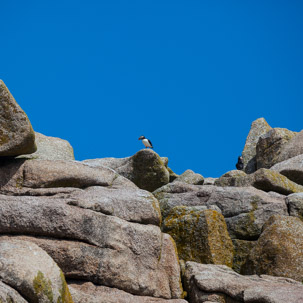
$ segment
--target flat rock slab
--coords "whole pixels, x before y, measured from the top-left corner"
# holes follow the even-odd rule
[[[276,171],[285,176],[289,179],[298,184],[299,184],[303,185],[303,154],[296,156],[276,164],[269,169]]]
[[[117,173],[110,169],[105,167],[96,169],[79,162],[73,161],[53,160],[36,160],[14,159],[6,159],[4,160],[0,160],[0,190],[4,191],[5,190],[15,192],[17,192],[25,188],[49,188],[64,187],[85,188],[91,186],[104,186],[106,187],[114,185],[119,176]]]
[[[168,300],[159,298],[148,297],[144,296],[135,296],[130,294],[126,292],[115,288],[111,288],[104,286],[97,286],[92,283],[88,282],[83,283],[70,283],[69,287],[75,303],[104,303],[102,302],[111,303],[153,303],[151,302],[160,303],[186,303],[187,301],[180,299],[172,299]]]
[[[29,302],[66,302],[73,303],[64,275],[60,269],[53,260],[46,252],[36,245],[30,242],[13,239],[1,238],[0,243],[0,280],[14,288],[23,298]]]
[[[244,267],[244,274],[266,274],[276,276],[281,276],[291,278],[296,280],[302,282],[303,278],[303,223],[299,218],[288,216],[280,216],[276,215],[271,217],[266,223],[263,228],[264,230],[253,249],[251,251],[248,259]]]
[[[252,187],[222,187],[207,185],[191,185],[179,182],[173,182],[155,191],[154,194],[159,201],[162,214],[165,219],[174,206],[204,206],[215,209],[214,207],[220,209],[226,221],[229,233],[231,237],[246,240],[256,240],[261,233],[263,224],[268,220],[270,216],[277,214],[288,215],[284,196],[277,194],[267,193]]]
[[[296,303],[303,302],[303,287],[302,283],[289,279],[279,277],[263,276],[243,276],[235,272],[226,266],[220,265],[201,264],[193,262],[187,262],[185,274],[185,288],[189,296],[189,302],[196,303],[211,301],[212,302],[240,302],[249,303],[253,302],[272,303]]]
[[[31,154],[27,155],[22,155],[18,158],[34,159],[53,160],[75,160],[73,149],[69,142],[65,140],[59,138],[47,136],[37,132],[35,132],[35,142],[37,146],[37,151]]]
[[[0,156],[16,156],[24,154],[29,154],[35,152],[37,148],[35,144],[35,134],[33,130],[30,122],[28,118],[24,112],[21,108],[17,103],[9,91],[2,80],[0,80]]]

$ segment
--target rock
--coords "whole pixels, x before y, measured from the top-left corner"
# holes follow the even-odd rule
[[[154,302],[165,303],[186,303],[187,301],[180,299],[173,299],[169,300],[158,298],[149,297],[143,296],[135,296],[121,290],[115,288],[111,288],[104,286],[97,286],[89,282],[80,282],[76,283],[68,284],[75,303],[99,303],[103,302],[110,303],[150,303]]]
[[[245,175],[243,172],[237,171],[228,172],[217,180],[216,179],[215,185],[220,186],[226,186],[245,187],[252,186],[258,189],[268,192],[272,191],[278,193],[286,195],[303,191],[303,186],[296,183],[290,180],[286,177],[276,171],[269,169],[262,168],[251,174]]]
[[[135,295],[149,296],[167,298],[180,298],[182,294],[180,279],[180,269],[173,241],[169,235],[162,234],[158,226],[148,224],[146,225],[126,221],[120,218],[94,211],[90,209],[81,208],[67,204],[70,194],[45,197],[37,196],[8,196],[0,195],[0,234],[25,235],[48,252],[63,270],[67,277],[75,279],[90,281],[99,284],[120,289]]]
[[[0,161],[0,190],[16,191],[25,188],[34,188],[69,187],[83,188],[91,186],[109,186],[114,184],[118,176],[119,175],[112,170],[104,167],[97,169],[92,168],[82,163],[69,161],[43,160],[8,159]]]
[[[276,163],[280,162],[279,157],[283,146],[287,144],[297,133],[281,128],[274,128],[269,131],[265,134],[260,137],[257,144],[256,149],[256,155],[257,169],[264,168],[268,168],[272,167]]]
[[[28,303],[18,292],[6,284],[1,281],[0,282],[0,302],[4,302],[19,303]]]
[[[246,262],[251,250],[254,246],[256,242],[257,241],[250,241],[235,239],[232,240],[234,247],[234,251],[233,266],[232,268],[238,273],[243,273],[242,267]]]
[[[296,194],[292,194],[286,197],[286,202],[288,207],[289,215],[292,216],[297,217],[302,220],[303,220],[303,193],[294,193]]]
[[[233,246],[227,230],[226,224],[222,215],[216,211],[211,209],[203,210],[199,209],[199,207],[188,207],[180,206],[172,209],[168,216],[165,219],[163,223],[163,231],[168,233],[172,236],[176,243],[179,257],[186,261],[196,261],[201,263],[224,264],[228,266],[232,266],[233,252]]]
[[[35,152],[37,148],[35,144],[35,134],[33,130],[30,122],[28,118],[24,112],[17,103],[7,88],[2,80],[0,80],[0,156],[17,156],[23,154],[29,154]]]
[[[226,221],[229,233],[232,239],[236,238],[244,240],[256,240],[261,233],[262,226],[272,215],[277,214],[288,215],[284,196],[278,194],[266,193],[252,187],[222,187],[207,185],[192,185],[180,182],[173,182],[162,187],[154,192],[155,197],[159,200],[162,215],[165,220],[169,213],[175,206],[206,206],[207,208],[218,207],[221,211]]]
[[[279,173],[275,171],[262,168],[264,169],[260,169],[254,173],[252,183],[253,186],[264,191],[273,191],[278,193],[287,195],[292,193],[303,192],[303,187],[302,185],[298,185]]]
[[[175,181],[183,182],[186,183],[196,185],[203,185],[204,181],[204,179],[202,175],[195,173],[191,170],[189,169],[187,170],[175,179]]]
[[[47,253],[36,245],[32,243],[24,241],[2,238],[0,242],[0,278],[2,282],[11,286],[25,299],[30,302],[73,302],[67,285],[65,281],[65,277],[60,269]]]
[[[286,143],[288,144],[283,145],[281,149],[280,153],[278,157],[278,162],[281,162],[299,155],[303,154],[303,130],[302,130],[294,136],[291,140]]]
[[[295,217],[283,216],[275,215],[270,218],[263,228],[264,230],[251,252],[243,270],[245,274],[266,274],[276,276],[281,276],[291,278],[302,282],[303,278],[303,222],[299,219]]]
[[[174,172],[173,172],[171,168],[167,167],[167,169],[169,173],[169,182],[173,182],[175,179],[179,177],[179,175],[178,175]]]
[[[208,302],[206,301],[227,303],[232,302],[239,302],[250,303],[254,302],[271,303],[296,303],[303,302],[303,284],[293,280],[278,277],[262,276],[243,276],[236,273],[226,266],[222,265],[199,264],[194,262],[186,262],[185,287],[189,296],[189,302],[193,303]]]
[[[260,136],[268,132],[271,128],[265,120],[264,118],[259,118],[252,123],[251,128],[247,137],[245,145],[242,154],[243,159],[244,163],[244,171],[247,173],[253,173],[256,169],[256,146]]]
[[[285,176],[292,181],[298,184],[303,185],[303,154],[296,156],[276,164],[269,169],[276,171]]]
[[[143,224],[151,224],[159,226],[161,222],[161,214],[159,204],[152,194],[136,187],[114,187],[108,188],[99,186],[95,186],[82,190],[77,190],[67,195],[66,202],[67,204],[83,208],[88,209],[108,215],[115,216],[130,222],[135,222]]]
[[[113,169],[119,174],[125,177],[135,183],[139,188],[144,189],[149,191],[153,191],[158,188],[168,183],[170,179],[170,175],[165,165],[159,155],[153,151],[148,149],[141,150],[131,157],[120,159],[108,158],[102,159],[86,160],[83,162],[93,167],[105,166],[109,167]]]
[[[29,155],[22,155],[17,158],[33,159],[52,160],[75,160],[74,155],[73,149],[69,142],[65,140],[59,138],[46,136],[42,134],[35,132],[35,142],[37,146],[37,151]]]
[[[240,170],[232,170],[222,175],[220,178],[216,179],[214,185],[219,186],[238,186],[241,184],[241,181],[244,180],[243,177],[246,177],[246,173],[244,171]],[[242,182],[243,183],[244,186],[246,182]]]
[[[203,185],[214,185],[216,181],[218,178],[217,178],[207,177],[209,178],[204,178],[204,182]]]

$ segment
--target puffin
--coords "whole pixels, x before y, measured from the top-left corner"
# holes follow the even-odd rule
[[[236,168],[239,170],[243,170],[244,166],[244,164],[242,156],[239,156],[238,159],[238,163],[237,161]]]
[[[150,140],[146,138],[144,137],[146,136],[140,136],[138,140],[142,140],[143,145],[144,143],[145,148],[153,148],[153,146]]]

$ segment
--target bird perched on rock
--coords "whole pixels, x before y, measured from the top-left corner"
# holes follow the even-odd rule
[[[143,145],[144,143],[145,148],[153,148],[153,146],[150,140],[146,138],[144,137],[146,136],[141,136],[140,135],[139,140],[142,140]]]
[[[237,161],[236,168],[239,170],[243,170],[244,166],[244,164],[242,156],[239,156],[238,159],[238,163]]]

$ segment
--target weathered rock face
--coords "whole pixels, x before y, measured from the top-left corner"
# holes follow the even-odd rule
[[[248,135],[242,154],[243,159],[244,163],[244,171],[247,173],[253,173],[256,169],[256,146],[260,136],[268,132],[271,128],[265,120],[264,118],[259,118],[252,123],[251,128]]]
[[[4,283],[0,281],[0,302],[4,302],[21,303],[28,303],[16,290]]]
[[[97,286],[89,282],[84,283],[77,283],[68,284],[75,303],[98,303],[102,302],[111,303],[149,303],[153,302],[166,303],[186,303],[187,301],[180,299],[174,299],[168,300],[159,298],[155,298],[143,296],[135,296],[128,293],[124,291],[103,286]]]
[[[301,282],[303,278],[303,222],[298,218],[286,216],[272,216],[264,226],[264,230],[261,235],[256,244],[250,253],[249,258],[244,268],[246,274],[266,274],[291,278]]]
[[[288,208],[288,209],[290,216],[292,216],[297,217],[303,221],[303,193],[295,193],[297,194],[292,194],[288,196],[287,195],[286,201]]]
[[[141,150],[131,157],[120,159],[110,158],[89,160],[85,160],[84,163],[94,167],[105,166],[109,167],[113,169],[118,173],[123,176],[135,183],[139,188],[144,189],[149,191],[153,191],[158,188],[168,183],[170,179],[170,174],[166,167],[165,163],[161,159],[158,154],[153,151],[148,149],[143,149],[145,150]]]
[[[183,182],[186,183],[196,185],[203,185],[204,181],[204,179],[202,175],[195,173],[191,170],[189,169],[187,170],[175,179],[175,181]]]
[[[303,302],[303,284],[290,279],[266,276],[242,276],[236,273],[229,268],[223,265],[206,265],[193,262],[187,262],[185,274],[185,288],[189,296],[189,302],[194,303],[209,302],[218,302],[222,303],[239,302],[250,303],[254,302],[271,303],[280,303],[284,302],[293,303]]]
[[[297,133],[281,128],[274,128],[269,131],[265,134],[260,137],[257,144],[256,149],[256,153],[257,169],[262,168],[269,168],[280,161],[279,157],[283,146],[287,144]]]
[[[303,185],[303,154],[299,155],[289,159],[276,164],[269,169],[276,171],[285,176],[289,179],[298,184],[299,184]]]
[[[205,206],[208,208],[216,207],[220,209],[225,219],[231,238],[236,238],[246,240],[253,240],[258,238],[261,233],[262,226],[272,215],[277,214],[287,215],[287,210],[285,201],[285,197],[278,194],[265,193],[252,187],[226,187],[189,185],[189,184],[178,182],[173,182],[159,189],[154,192],[155,197],[159,200],[162,214],[165,219],[174,206]]]
[[[163,222],[163,231],[168,233],[172,236],[176,243],[179,257],[186,261],[194,261],[203,263],[218,264],[224,264],[228,266],[232,266],[233,254],[233,245],[228,233],[224,217],[216,211],[211,209],[203,210],[199,209],[199,207],[188,207],[180,206],[172,209]]]
[[[232,242],[233,242],[234,250],[233,267],[232,267],[236,272],[241,273],[243,272],[242,267],[244,266],[250,252],[254,246],[256,242],[257,241],[249,241],[245,240],[233,239]]]
[[[65,140],[59,138],[46,136],[42,134],[35,132],[35,142],[37,146],[37,151],[31,154],[19,156],[19,158],[33,159],[52,160],[75,160],[74,155],[73,149],[69,142]]]
[[[61,270],[45,251],[44,251],[36,245],[27,241],[14,240],[2,237],[0,241],[0,278],[2,282],[13,287],[24,299],[15,302],[67,302],[73,302],[63,274]]]
[[[286,144],[282,146],[278,159],[278,162],[281,162],[293,157],[303,154],[303,129]]]
[[[1,79],[0,81],[0,156],[17,156],[23,154],[28,154],[32,153],[36,151],[35,138],[35,134],[32,128],[31,124],[29,120],[24,112],[17,103]]]

